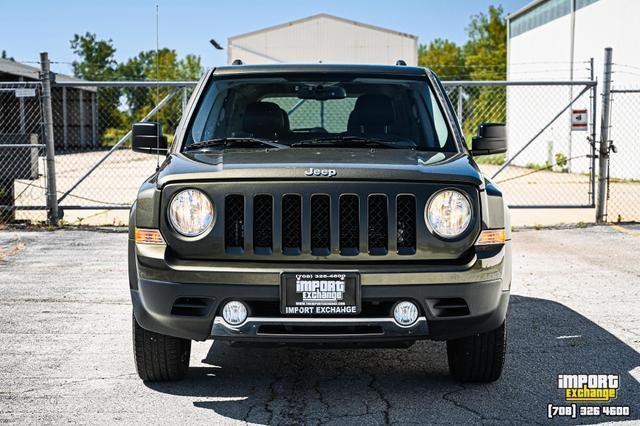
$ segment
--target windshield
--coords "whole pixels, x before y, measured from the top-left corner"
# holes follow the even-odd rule
[[[368,148],[374,146],[382,149],[405,148],[436,151],[455,152],[456,148],[444,115],[428,82],[422,79],[363,78],[337,79],[335,75],[325,79],[314,76],[307,79],[299,77],[292,79],[273,77],[216,79],[210,83],[199,104],[187,133],[187,139],[183,149],[217,146],[221,147],[240,146],[265,149],[265,140],[287,146],[300,147],[321,145]]]

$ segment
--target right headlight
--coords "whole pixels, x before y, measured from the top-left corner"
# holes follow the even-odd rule
[[[184,236],[189,237],[197,237],[210,229],[215,219],[215,212],[213,204],[203,192],[195,189],[187,189],[176,194],[173,198],[170,204],[168,214],[171,225],[175,231]]]
[[[472,213],[471,205],[467,197],[462,193],[456,190],[448,189],[435,193],[429,200],[425,208],[425,220],[427,225],[432,232],[443,238],[456,238],[466,231],[471,221]]]

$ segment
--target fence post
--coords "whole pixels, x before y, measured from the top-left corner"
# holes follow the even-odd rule
[[[463,115],[462,117],[463,111],[463,102],[462,98],[463,92],[463,88],[462,85],[458,86],[457,103],[457,111],[459,123],[462,129],[463,123]]]
[[[49,58],[47,52],[40,52],[42,90],[43,122],[46,148],[47,204],[49,225],[58,225],[58,210],[56,180],[55,165],[55,156],[51,94],[51,78]]]
[[[590,171],[591,175],[590,178],[591,182],[590,195],[590,204],[595,207],[596,203],[596,160],[597,156],[596,152],[597,124],[597,84],[592,87],[590,96],[591,106],[591,113],[590,156]],[[595,65],[594,58],[590,57],[590,80],[596,82],[595,71]]]
[[[185,85],[182,90],[182,109],[181,113],[182,115],[186,114],[186,108],[188,100],[187,92],[187,88]]]
[[[609,142],[611,95],[612,54],[612,48],[605,48],[604,57],[603,86],[601,121],[599,152],[598,192],[596,211],[596,223],[603,223],[605,219],[606,203],[606,196],[609,162]]]

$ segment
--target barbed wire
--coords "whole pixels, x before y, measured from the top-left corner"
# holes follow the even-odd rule
[[[428,64],[432,67],[451,68],[504,68],[508,66],[527,65],[538,65],[561,64],[589,64],[590,61],[539,61],[535,61],[533,62],[520,62],[500,64],[488,64],[484,65],[480,64],[467,65],[447,64]]]
[[[637,73],[628,71],[620,70],[616,70],[618,71],[613,71],[613,73],[623,74],[628,75],[637,76],[635,77],[640,77],[640,73]]]
[[[638,70],[640,70],[640,66],[629,65],[625,64],[617,63],[612,63],[612,65],[621,67],[633,69]]]

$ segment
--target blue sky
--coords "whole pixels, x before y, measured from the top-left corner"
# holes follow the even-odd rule
[[[160,6],[160,45],[178,50],[179,55],[190,53],[199,54],[206,67],[225,64],[227,52],[214,50],[207,41],[213,37],[225,47],[227,37],[322,12],[417,35],[420,43],[426,43],[436,37],[443,37],[462,44],[466,40],[465,28],[471,15],[487,9],[490,4],[501,4],[508,14],[527,4],[529,0],[325,0],[216,1],[179,0],[125,0],[97,1],[65,0],[57,1],[33,0],[24,2],[3,0],[0,9],[0,48],[19,61],[37,61],[39,52],[47,49],[52,61],[63,62],[51,65],[55,72],[71,73],[70,62],[75,58],[68,44],[74,33],[95,32],[99,38],[112,39],[117,50],[116,59],[121,61],[140,52],[155,48],[155,4]]]

